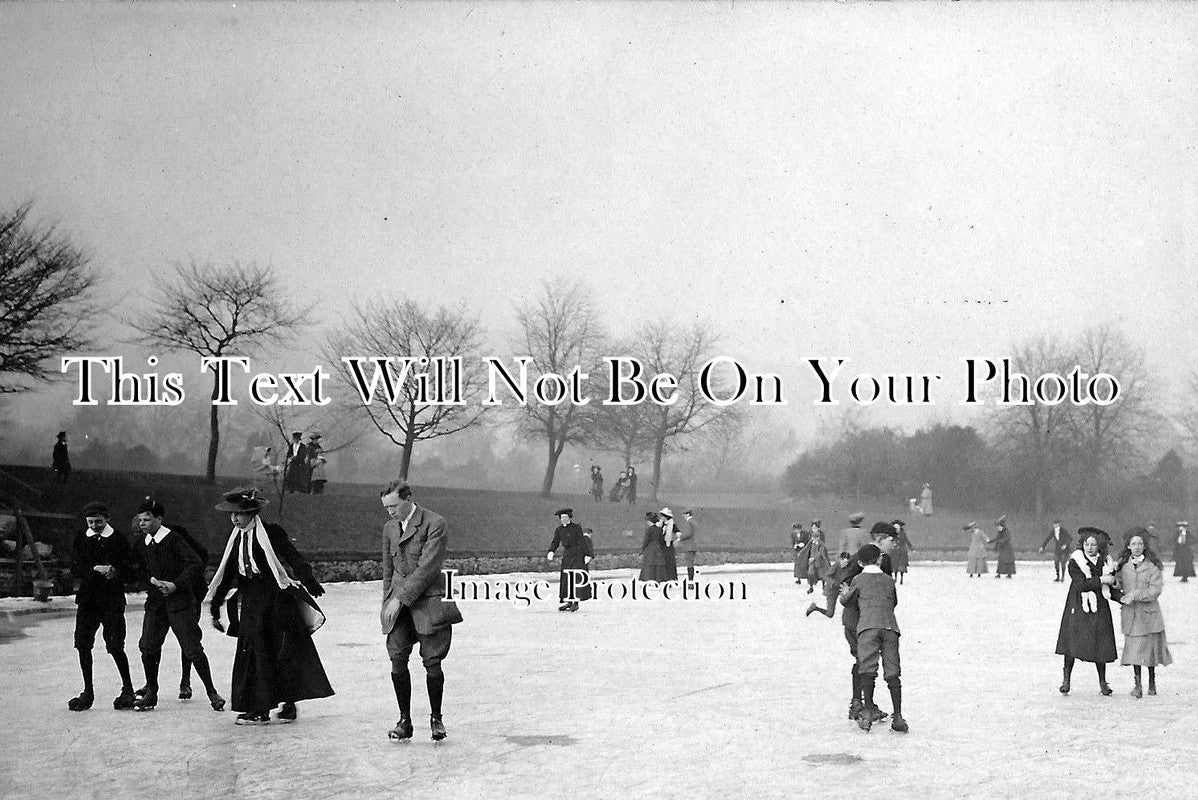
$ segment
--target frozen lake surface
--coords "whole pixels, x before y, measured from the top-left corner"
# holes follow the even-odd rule
[[[1131,699],[1131,667],[1109,666],[1113,697],[1100,697],[1092,664],[1078,663],[1070,697],[1058,694],[1061,660],[1053,652],[1066,584],[1053,583],[1050,563],[1020,563],[1015,579],[967,578],[962,564],[916,564],[899,592],[905,715],[912,732],[901,736],[882,724],[866,735],[847,719],[849,657],[839,621],[801,614],[812,597],[777,565],[712,569],[707,579],[745,582],[746,601],[588,602],[578,614],[558,613],[555,594],[526,608],[499,602],[465,604],[446,665],[445,741],[434,745],[429,738],[422,666],[412,658],[414,741],[394,743],[385,736],[398,717],[377,622],[380,583],[330,585],[322,603],[330,621],[314,637],[337,696],[301,704],[298,724],[238,728],[231,712],[214,713],[203,699],[176,700],[178,645],[167,639],[158,709],[141,714],[111,710],[120,682],[98,636],[95,654],[97,702],[90,712],[71,713],[66,701],[81,690],[70,616],[48,615],[0,644],[1,705],[0,794],[6,797],[373,797],[406,795],[452,797],[970,797],[1069,798],[1094,794],[1102,774],[1111,781],[1104,794],[1123,796],[1133,780],[1137,796],[1191,798],[1198,781],[1196,754],[1198,584],[1168,579],[1162,601],[1174,665],[1158,669],[1159,696]],[[227,695],[234,641],[206,627],[205,642],[221,691]],[[129,608],[127,649],[137,687],[142,675],[136,648],[142,608]],[[886,685],[879,679],[876,698],[889,711]],[[609,573],[617,581],[631,578],[627,570]]]

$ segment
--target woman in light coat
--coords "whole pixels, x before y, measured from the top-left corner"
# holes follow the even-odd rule
[[[1121,625],[1125,640],[1120,664],[1133,666],[1135,685],[1130,694],[1137,699],[1142,697],[1142,667],[1148,667],[1148,695],[1156,695],[1155,667],[1173,663],[1168,647],[1163,617],[1158,599],[1163,589],[1163,571],[1160,559],[1146,547],[1147,530],[1137,528],[1127,532],[1128,546],[1117,573],[1117,582],[1122,594]]]
[[[976,522],[971,522],[962,527],[964,531],[971,534],[971,541],[967,556],[967,572],[969,576],[986,574],[988,570],[986,558],[986,536],[977,526]]]

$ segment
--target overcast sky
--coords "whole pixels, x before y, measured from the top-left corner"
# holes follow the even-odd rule
[[[1190,4],[475,4],[9,4],[0,4],[0,206],[35,199],[35,213],[73,233],[109,274],[105,295],[132,314],[151,273],[184,258],[269,262],[332,325],[353,299],[393,293],[476,309],[499,342],[509,329],[511,306],[549,275],[577,275],[591,282],[612,328],[621,333],[650,318],[713,318],[726,333],[724,350],[755,370],[784,372],[796,412],[804,414],[815,384],[799,360],[814,355],[851,357],[850,369],[958,374],[964,355],[1001,356],[1026,335],[1114,320],[1149,350],[1166,386],[1177,386],[1164,371],[1190,369],[1197,332],[1198,151],[1198,6]],[[907,421],[955,414],[952,390],[934,408],[908,413]],[[42,410],[60,401],[61,389],[36,401]],[[130,346],[113,345],[114,354],[145,355]]]

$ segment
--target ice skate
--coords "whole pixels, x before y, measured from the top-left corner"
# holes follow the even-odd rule
[[[226,703],[225,699],[220,694],[214,690],[207,695],[213,710],[218,712],[223,711]]]
[[[76,697],[72,698],[68,701],[68,708],[73,711],[84,711],[90,709],[94,702],[94,693],[89,690],[84,690],[81,694]]]
[[[398,721],[393,729],[388,732],[388,738],[392,740],[407,740],[412,738],[414,733],[414,729],[410,718],[405,716]]]
[[[909,727],[904,718],[901,715],[897,714],[892,718],[891,725],[891,730],[900,733],[906,733],[909,731]]]
[[[122,689],[121,693],[113,701],[113,708],[116,710],[129,710],[133,709],[135,700],[135,695],[131,687]]]
[[[296,721],[298,713],[295,703],[287,702],[283,703],[277,716],[278,723],[291,723]]]
[[[188,700],[192,698],[193,694],[191,686],[188,684],[181,684],[179,690],[178,699],[183,700]]]
[[[430,716],[431,737],[433,741],[440,741],[446,738],[447,732],[440,716]]]
[[[874,719],[873,715],[868,709],[864,709],[857,717],[857,723],[860,729],[866,732],[870,732]]]
[[[249,712],[245,712],[238,715],[235,721],[235,725],[265,725],[271,722],[269,712],[253,713]]]
[[[1133,688],[1130,693],[1131,697],[1137,699],[1141,699],[1143,695],[1142,685],[1137,684]]]
[[[142,692],[136,695],[133,704],[133,710],[138,711],[148,711],[154,709],[157,703],[157,689],[142,689]]]

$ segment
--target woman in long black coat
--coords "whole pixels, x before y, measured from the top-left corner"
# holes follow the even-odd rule
[[[991,541],[995,546],[997,564],[995,574],[996,580],[1004,575],[1009,578],[1015,574],[1016,570],[1014,551],[1011,532],[1006,525],[1006,517],[1002,516],[996,522],[996,535]]]
[[[293,722],[297,717],[296,702],[334,695],[310,634],[324,623],[324,616],[313,599],[324,593],[303,556],[297,551],[281,526],[264,523],[257,514],[266,502],[254,490],[240,489],[224,494],[224,501],[215,509],[230,512],[234,527],[208,591],[213,624],[218,630],[225,630],[220,618],[222,605],[228,606],[228,635],[238,637],[233,667],[231,708],[240,712],[236,725],[271,723],[270,711],[281,704],[277,722]]]
[[[676,569],[671,575],[663,528],[656,512],[647,512],[646,517],[647,523],[642,542],[642,565],[639,577],[640,581],[648,581],[665,582],[677,579]]]
[[[559,546],[563,548],[559,586],[559,611],[577,611],[579,607],[578,601],[569,599],[570,588],[577,585],[568,580],[565,571],[570,570],[587,571],[593,556],[593,550],[591,540],[577,523],[572,520],[573,509],[565,508],[556,512],[561,523],[555,530],[554,535],[548,550],[548,558],[552,560]],[[580,600],[590,599],[589,586],[581,589],[575,589],[573,593]]]
[[[1195,577],[1195,570],[1193,562],[1193,550],[1188,534],[1188,522],[1182,521],[1177,524],[1177,537],[1175,541],[1174,556],[1175,566],[1174,577],[1181,577],[1181,582],[1187,582],[1190,577]]]
[[[1064,656],[1063,679],[1060,692],[1067,695],[1070,690],[1071,673],[1076,659],[1095,663],[1099,680],[1100,692],[1109,696],[1112,692],[1106,681],[1106,664],[1116,661],[1117,655],[1113,622],[1109,601],[1104,596],[1103,589],[1116,583],[1113,568],[1109,570],[1099,551],[1100,532],[1092,528],[1083,528],[1078,532],[1082,539],[1082,549],[1074,552],[1067,565],[1070,581],[1066,602],[1062,615],[1056,646],[1056,654]]]

